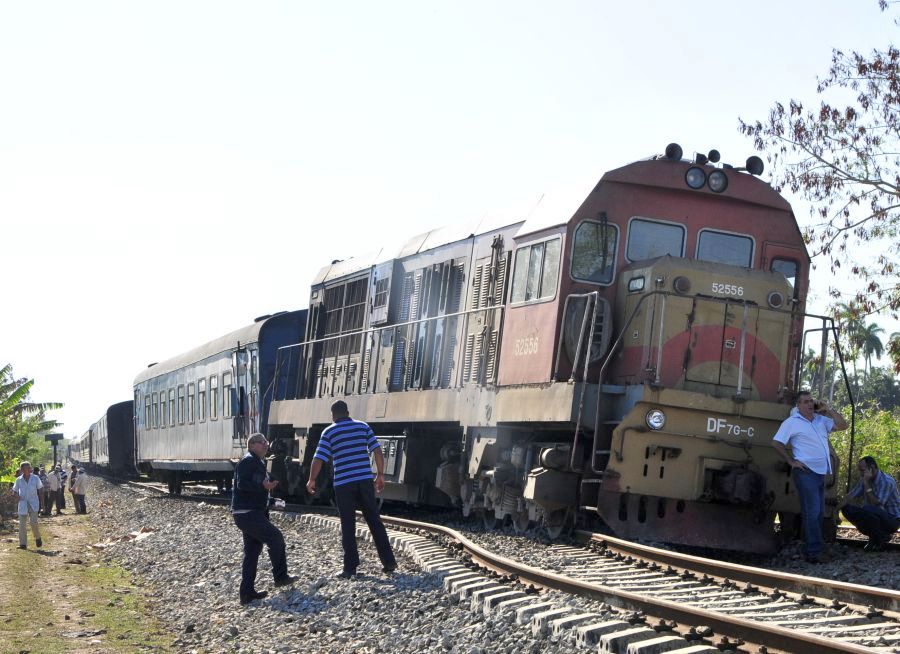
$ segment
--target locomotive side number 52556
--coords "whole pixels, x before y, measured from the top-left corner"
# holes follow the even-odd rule
[[[744,296],[744,290],[742,286],[713,282],[712,285],[712,292],[718,294],[737,296]]]
[[[539,340],[538,337],[526,337],[524,338],[516,339],[514,349],[515,356],[520,356],[534,354],[538,351],[538,344]]]

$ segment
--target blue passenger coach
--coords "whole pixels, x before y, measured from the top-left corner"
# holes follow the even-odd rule
[[[259,317],[254,323],[166,361],[151,365],[137,376],[134,382],[134,407],[136,458],[139,471],[168,484],[170,492],[180,493],[182,480],[205,480],[228,484],[232,476],[234,464],[244,453],[248,436],[257,431],[266,433],[278,347],[300,341],[305,329],[306,311],[301,310]]]

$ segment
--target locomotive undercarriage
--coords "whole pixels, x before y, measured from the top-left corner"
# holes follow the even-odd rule
[[[776,544],[773,520],[777,511],[786,515],[798,510],[788,471],[768,444],[748,434],[771,434],[784,415],[784,405],[754,400],[739,401],[692,391],[658,388],[648,384],[624,387],[604,386],[598,403],[596,384],[556,383],[532,387],[444,389],[401,394],[345,396],[352,415],[377,416],[368,420],[381,441],[386,467],[385,499],[427,506],[456,506],[464,515],[480,517],[488,528],[507,521],[520,531],[539,525],[553,538],[572,525],[599,516],[616,535],[692,545],[760,552],[771,552]],[[290,462],[288,494],[304,495],[303,486],[317,439],[325,425],[310,419],[326,413],[332,397],[276,402],[271,410],[276,419],[313,426],[294,429],[295,443]],[[667,413],[665,429],[649,429],[644,417],[653,408]],[[379,422],[378,414],[408,417],[408,421]],[[583,406],[580,435],[573,440],[579,404]],[[602,425],[596,439],[586,426]],[[602,407],[601,420],[595,421],[594,406]],[[505,415],[520,417],[516,422],[503,421]],[[586,400],[579,402],[583,388]]]

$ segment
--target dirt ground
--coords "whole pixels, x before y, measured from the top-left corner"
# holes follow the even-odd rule
[[[0,531],[0,652],[12,654],[97,654],[163,652],[173,651],[166,645],[174,639],[154,617],[148,606],[148,596],[122,569],[102,562],[92,545],[102,540],[90,522],[90,515],[76,515],[71,507],[60,516],[40,518],[43,547],[37,549],[29,526],[27,550],[18,549],[18,523],[15,516],[6,519]]]

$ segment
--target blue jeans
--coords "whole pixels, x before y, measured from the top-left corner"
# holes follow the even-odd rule
[[[824,513],[824,486],[825,476],[811,471],[793,468],[793,480],[798,493],[800,502],[804,536],[804,554],[809,557],[816,557],[822,552],[824,544],[822,530],[822,525]]]
[[[875,542],[881,542],[889,540],[900,524],[900,519],[895,518],[880,507],[869,505],[859,506],[849,505],[841,509],[844,515],[859,531],[868,536]]]
[[[243,534],[243,548],[242,579],[239,592],[241,598],[250,597],[255,591],[255,581],[258,565],[258,560],[264,545],[268,546],[269,554],[273,570],[273,577],[277,581],[288,576],[285,541],[279,529],[272,524],[264,511],[254,510],[247,513],[233,515],[234,522]]]

